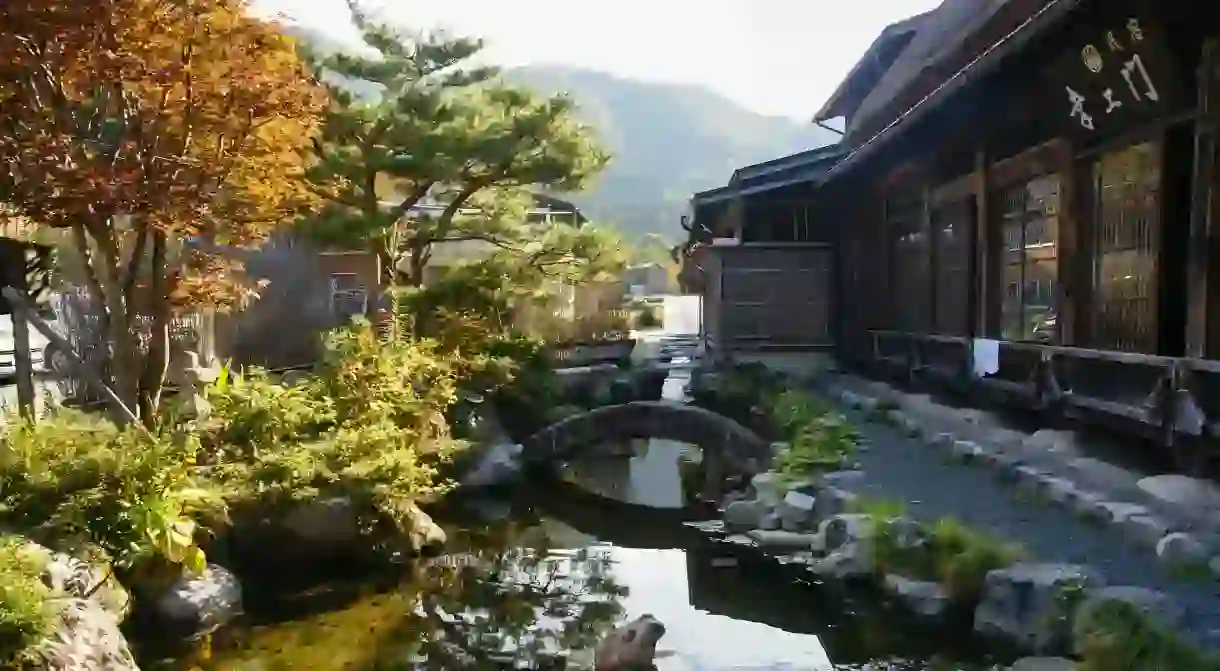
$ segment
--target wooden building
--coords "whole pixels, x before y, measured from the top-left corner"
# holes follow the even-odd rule
[[[1111,0],[945,0],[939,8],[888,28],[814,120],[842,119],[846,130],[835,163],[809,182],[787,188],[817,217],[812,229],[834,245],[834,344],[840,360],[908,381],[981,392],[1052,415],[1104,422],[1153,437],[1195,465],[1220,433],[1220,174],[1216,136],[1220,126],[1220,4]],[[747,207],[715,216],[699,212],[698,194],[695,222],[712,217],[722,233],[767,226]],[[697,248],[698,229],[687,248]]]
[[[812,184],[841,156],[837,147],[826,147],[738,169],[727,186],[696,194],[692,200],[692,215],[684,224],[689,234],[680,281],[687,293],[702,293],[704,337],[709,350],[718,354],[782,352],[829,350],[833,345],[833,232],[831,218],[817,215],[811,195]]]

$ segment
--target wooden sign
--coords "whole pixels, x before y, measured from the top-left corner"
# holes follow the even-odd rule
[[[1155,24],[1138,16],[1096,22],[1095,28],[1078,32],[1084,37],[1049,70],[1051,100],[1058,100],[1055,113],[1062,115],[1074,135],[1098,136],[1125,129],[1146,120],[1170,112],[1180,99],[1182,88],[1173,58]]]

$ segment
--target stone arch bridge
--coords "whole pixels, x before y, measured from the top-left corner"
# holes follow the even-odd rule
[[[703,408],[670,401],[638,401],[602,407],[569,417],[541,430],[522,442],[522,458],[526,464],[547,464],[571,460],[600,444],[625,442],[632,439],[655,438],[697,445],[703,453],[705,480],[702,493],[705,499],[719,501],[725,477],[733,473],[749,475],[761,472],[769,466],[772,455],[770,444],[751,430],[731,419]]]

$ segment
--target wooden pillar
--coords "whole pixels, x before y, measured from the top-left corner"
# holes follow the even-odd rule
[[[1220,172],[1217,168],[1217,134],[1220,129],[1220,39],[1211,39],[1205,43],[1199,73],[1198,99],[1199,115],[1196,128],[1195,159],[1191,205],[1187,295],[1188,303],[1186,346],[1186,356],[1200,358],[1220,358],[1220,290],[1216,285],[1220,280],[1220,238],[1217,234],[1215,221],[1220,215]]]
[[[975,151],[975,167],[972,175],[973,189],[976,195],[976,208],[973,233],[973,258],[972,281],[974,298],[971,302],[971,326],[975,337],[989,337],[999,332],[998,318],[999,294],[999,257],[992,252],[998,242],[996,233],[990,225],[990,194],[988,173],[989,169],[987,153],[983,147]]]
[[[1058,218],[1057,261],[1058,295],[1053,298],[1058,302],[1057,313],[1059,345],[1076,345],[1084,342],[1081,317],[1087,305],[1081,301],[1088,289],[1081,284],[1086,280],[1080,269],[1089,265],[1085,239],[1082,235],[1082,214],[1080,204],[1081,194],[1087,190],[1086,175],[1079,170],[1074,159],[1074,148],[1071,142],[1064,140],[1057,144],[1053,161],[1060,178]]]

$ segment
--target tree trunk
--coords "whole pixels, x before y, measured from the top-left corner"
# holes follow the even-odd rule
[[[104,319],[110,347],[110,372],[117,398],[131,408],[137,408],[140,369],[138,365],[140,358],[138,336],[128,325],[128,306],[124,300],[123,285],[119,275],[121,257],[112,234],[112,222],[105,222],[88,229],[89,236],[93,238],[98,252],[94,269],[98,283],[91,287],[91,292],[100,291],[102,295],[93,297],[95,303],[104,306]],[[84,255],[89,253],[87,246],[81,250]]]
[[[145,426],[150,428],[155,420],[167,374],[171,352],[169,330],[171,316],[166,273],[166,242],[164,234],[152,230],[153,243],[151,265],[152,269],[151,288],[149,295],[149,303],[151,320],[149,350],[143,364],[139,386],[140,417]]]

